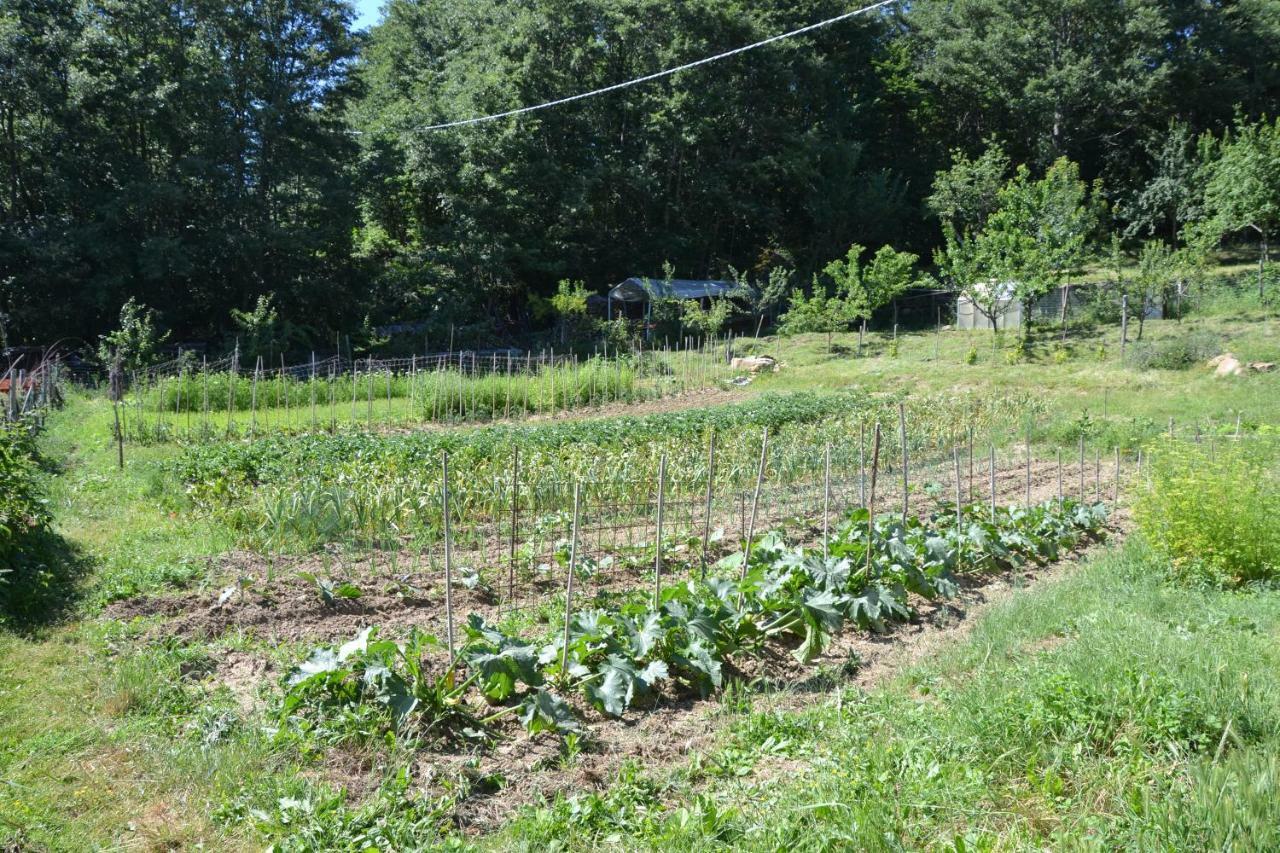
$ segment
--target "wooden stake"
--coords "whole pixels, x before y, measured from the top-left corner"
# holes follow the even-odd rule
[[[902,521],[905,526],[909,513],[909,479],[907,433],[905,415],[905,406],[901,401],[898,405],[900,443],[901,447],[903,496],[902,515]]]
[[[997,509],[996,506],[997,499],[996,492],[996,452],[994,444],[990,444],[989,463],[990,501],[991,516],[994,524]]]
[[[570,557],[566,583],[566,593],[561,670],[561,679],[567,678],[567,662],[569,645],[572,608],[573,580],[576,569],[580,499],[580,484],[575,481],[574,488],[573,511],[570,548]]]
[[[871,578],[875,525],[874,527],[875,516],[874,509],[876,488],[878,473],[878,463],[881,440],[881,427],[878,421],[875,426],[873,439],[872,463],[869,496],[867,505],[868,515],[868,536],[866,560],[867,577]]]
[[[1059,507],[1061,507],[1064,501],[1063,470],[1062,463],[1062,448],[1057,448],[1057,486]]]
[[[1030,430],[1028,430],[1025,441],[1025,506],[1030,507],[1032,503],[1032,452]]]
[[[831,447],[829,443],[824,446],[824,478],[822,532],[823,540],[823,554],[824,560],[829,559],[829,520],[831,485],[830,481]]]
[[[654,610],[659,609],[661,596],[661,583],[663,550],[663,526],[665,502],[665,489],[666,455],[660,455],[658,475],[655,550]]]
[[[752,502],[751,511],[747,527],[743,558],[740,574],[740,582],[745,579],[749,563],[760,494],[765,470],[768,444],[768,428],[765,427],[762,434],[762,444]],[[739,604],[743,595],[739,592]]]
[[[449,502],[449,479],[448,452],[443,452],[442,457],[442,511],[444,542],[445,584],[445,596],[447,625],[446,630],[450,665],[451,669],[455,663],[454,626],[452,595],[452,550]]]
[[[511,485],[509,552],[508,595],[508,602],[514,601],[514,584],[516,564],[516,550],[518,523],[519,469],[519,452],[518,445],[513,445]]]
[[[1113,509],[1118,503],[1118,495],[1121,472],[1121,451],[1117,445],[1115,452],[1112,498]]]
[[[866,506],[866,469],[865,462],[866,440],[866,426],[865,421],[860,420],[859,457],[859,506]]]
[[[705,580],[709,542],[712,508],[715,464],[716,434],[712,429],[709,439],[707,486],[705,496],[704,529],[702,539],[702,546],[700,560],[700,573],[701,579]]]
[[[1086,501],[1085,492],[1085,439],[1082,433],[1079,442],[1079,498],[1082,504]]]

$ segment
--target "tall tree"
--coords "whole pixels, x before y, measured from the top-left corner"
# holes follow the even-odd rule
[[[1266,270],[1269,252],[1269,239],[1280,227],[1280,118],[1270,122],[1265,118],[1255,123],[1239,120],[1236,125],[1210,153],[1204,168],[1204,202],[1207,218],[1192,229],[1217,240],[1232,232],[1251,231],[1259,238],[1258,286],[1260,299],[1264,294]]]

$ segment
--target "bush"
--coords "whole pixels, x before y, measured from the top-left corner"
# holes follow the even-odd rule
[[[20,564],[41,533],[47,529],[49,515],[36,481],[38,468],[34,441],[26,428],[20,425],[0,424],[0,584]]]
[[[1218,336],[1206,331],[1199,330],[1173,337],[1147,342],[1136,343],[1129,348],[1128,362],[1139,369],[1182,370],[1202,364],[1221,352],[1222,342]]]
[[[1176,577],[1182,582],[1206,582],[1224,587],[1280,578],[1280,480],[1280,453],[1271,442],[1250,440],[1213,447],[1208,444],[1176,444],[1152,454],[1149,483],[1139,495],[1133,510],[1140,529],[1158,551],[1170,560]]]

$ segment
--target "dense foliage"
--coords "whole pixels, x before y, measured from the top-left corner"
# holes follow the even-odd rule
[[[20,566],[36,535],[47,529],[49,514],[36,480],[37,467],[34,441],[25,426],[20,424],[0,424],[0,585],[6,582],[6,576]]]
[[[426,320],[433,341],[522,328],[534,318],[530,295],[551,295],[561,279],[583,279],[591,290],[633,274],[656,274],[668,259],[680,275],[763,279],[785,267],[802,283],[855,243],[875,248],[887,244],[925,256],[942,236],[921,203],[954,149],[975,157],[992,140],[1035,175],[1066,157],[1086,183],[1101,178],[1109,206],[1133,232],[1173,237],[1195,215],[1257,237],[1275,231],[1274,209],[1249,155],[1260,138],[1240,126],[1222,146],[1224,167],[1199,176],[1195,138],[1262,115],[1280,93],[1280,34],[1272,0],[1225,3],[1187,0],[981,0],[905,3],[714,65],[527,117],[443,132],[421,130],[425,125],[529,104],[638,76],[848,11],[835,0],[664,3],[657,0],[389,0],[381,23],[365,34],[352,31],[350,5],[339,0],[221,4],[198,0],[7,0],[0,6],[0,336],[31,341],[106,333],[129,297],[155,309],[174,338],[257,337],[269,315],[275,347],[331,347],[338,329],[373,343],[367,320]]]
[[[1139,527],[1155,549],[1169,560],[1175,576],[1182,581],[1232,587],[1255,582],[1271,582],[1280,577],[1280,478],[1276,473],[1280,454],[1271,438],[1262,436],[1237,442],[1212,439],[1199,443],[1172,443],[1151,456],[1149,482],[1136,501],[1134,511]]]

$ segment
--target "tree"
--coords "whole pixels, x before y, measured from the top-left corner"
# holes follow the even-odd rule
[[[731,265],[729,267],[731,279],[748,293],[751,314],[757,318],[757,327],[762,326],[766,318],[774,318],[779,306],[783,304],[791,290],[794,269],[779,264],[771,267],[763,278],[752,282],[748,276]]]
[[[839,292],[831,295],[815,274],[810,294],[806,296],[803,290],[798,288],[792,292],[787,310],[782,316],[780,330],[783,334],[826,333],[828,353],[832,351],[832,336],[834,332],[846,330],[856,316],[847,298]]]
[[[237,332],[237,342],[241,356],[254,363],[261,357],[269,358],[277,343],[278,312],[273,304],[274,294],[265,294],[258,297],[256,304],[251,311],[242,311],[233,307],[230,312],[233,325]]]
[[[681,319],[684,326],[694,330],[704,336],[711,336],[719,334],[731,319],[734,312],[734,306],[729,298],[710,298],[708,307],[704,308],[699,300],[687,300],[683,302]]]
[[[876,252],[861,278],[861,287],[865,294],[865,301],[869,308],[869,313],[886,304],[894,303],[894,323],[897,324],[897,298],[912,286],[915,280],[913,272],[920,256],[906,252],[900,252],[885,244]]]
[[[154,363],[160,346],[169,338],[169,332],[159,333],[156,312],[130,297],[121,308],[118,328],[100,338],[98,357],[104,364],[117,363],[126,371],[139,370]]]
[[[557,292],[550,298],[550,303],[557,317],[562,345],[567,345],[571,326],[576,328],[586,317],[589,292],[581,280],[562,280],[558,283]]]
[[[1117,211],[1128,223],[1124,232],[1127,237],[1164,235],[1171,240],[1176,239],[1186,224],[1200,218],[1203,195],[1200,164],[1196,139],[1187,123],[1171,120],[1164,131],[1156,136],[1154,144],[1148,143],[1147,150],[1152,159],[1155,171],[1149,181],[1138,189],[1131,199],[1120,203]]]
[[[994,333],[999,321],[1015,299],[1024,305],[1024,324],[1030,322],[1030,305],[1062,283],[1067,275],[1079,269],[1086,257],[1089,239],[1097,224],[1097,214],[1076,164],[1061,158],[1052,164],[1041,179],[1034,179],[1024,163],[996,192],[993,206],[982,217],[946,218],[943,222],[944,248],[935,254],[936,263],[945,276],[989,321]],[[939,175],[936,185],[954,185],[954,170]],[[967,163],[960,163],[961,170],[970,169]],[[1063,323],[1066,297],[1064,292]]]
[[[1238,118],[1233,130],[1226,133],[1203,167],[1205,219],[1192,228],[1216,241],[1228,234],[1250,229],[1259,237],[1258,287],[1260,300],[1264,296],[1266,269],[1269,252],[1269,238],[1280,226],[1280,117],[1272,122],[1264,117],[1254,124]]]
[[[1139,255],[1137,273],[1135,277],[1137,304],[1136,313],[1139,325],[1137,339],[1141,342],[1146,318],[1160,299],[1167,306],[1169,301],[1166,297],[1168,286],[1175,275],[1181,261],[1179,255],[1162,240],[1150,240],[1144,242]],[[1132,298],[1129,305],[1133,311]]]
[[[931,194],[926,200],[927,207],[944,223],[948,224],[957,232],[982,230],[990,216],[999,206],[999,195],[1010,169],[1010,160],[997,143],[989,141],[986,148],[978,158],[972,159],[960,150],[953,150],[950,168],[935,174]]]

